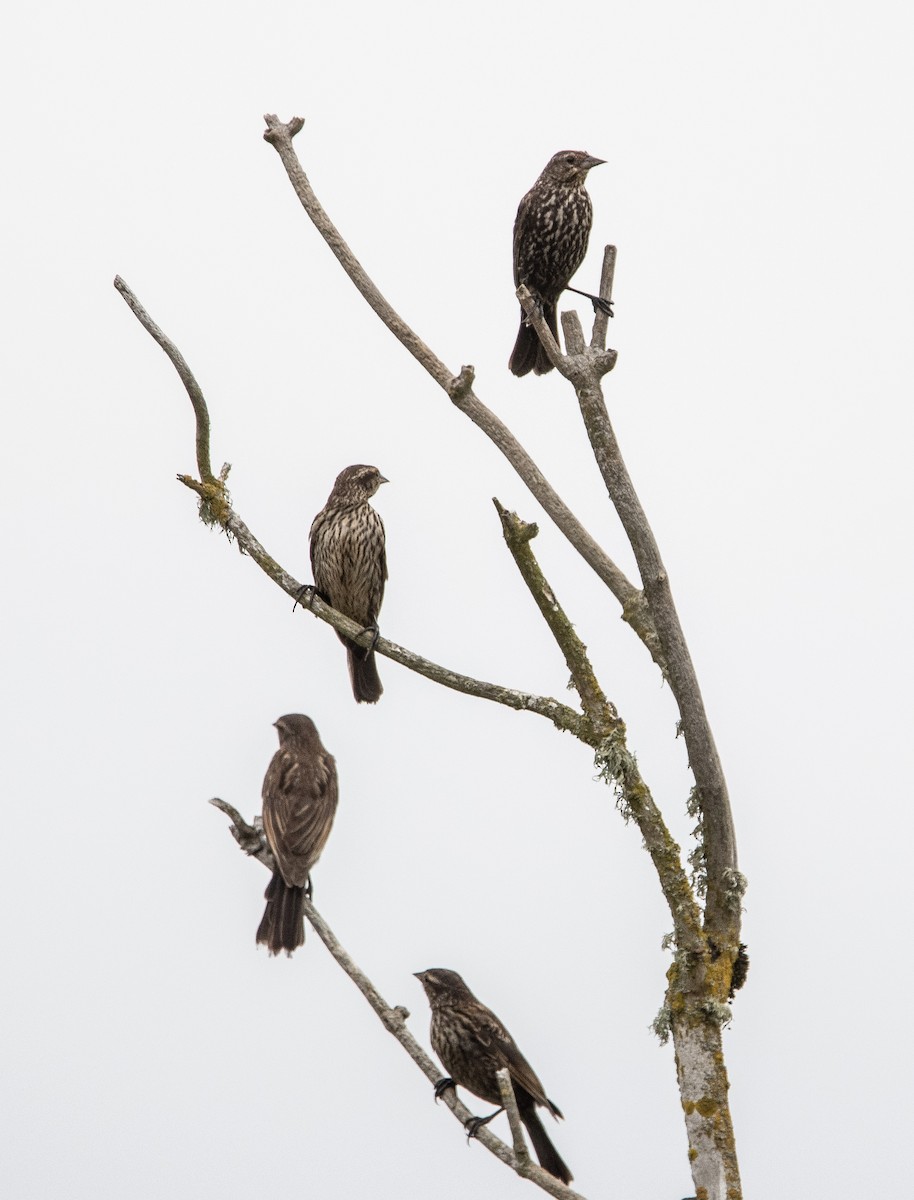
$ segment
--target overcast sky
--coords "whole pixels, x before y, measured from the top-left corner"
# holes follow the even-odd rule
[[[263,112],[307,118],[295,145],[320,199],[388,298],[451,368],[475,364],[479,396],[507,421],[590,530],[630,574],[633,562],[588,453],[573,395],[558,375],[515,380],[506,369],[517,325],[510,234],[518,200],[556,149],[580,148],[609,161],[590,175],[595,231],[577,286],[596,288],[603,244],[619,246],[608,400],[624,453],[661,545],[729,780],[747,892],[744,930],[753,965],[726,1038],[734,1122],[747,1197],[904,1195],[910,1185],[910,996],[911,247],[909,35],[890,4],[516,5],[465,3],[445,13],[427,4],[127,4],[21,5],[6,24],[0,76],[3,105],[3,598],[4,1000],[0,1173],[15,1200],[253,1200],[264,1195],[494,1197],[535,1194],[463,1134],[313,934],[293,959],[271,960],[254,943],[267,873],[237,851],[211,795],[255,814],[280,713],[308,712],[340,767],[339,816],[314,878],[316,904],[343,943],[427,1046],[428,1007],[412,971],[451,966],[507,1023],[567,1118],[553,1136],[585,1196],[672,1200],[692,1193],[671,1051],[647,1030],[664,997],[668,916],[636,829],[623,825],[586,749],[541,720],[449,693],[381,659],[385,696],[376,708],[353,704],[341,645],[198,517],[175,473],[194,470],[192,410],[172,368],[110,285],[119,272],[189,360],[211,406],[213,462],[230,461],[234,505],[269,551],[304,582],[309,525],[342,466],[374,462],[390,480],[375,500],[387,526],[390,580],[380,623],[386,636],[454,669],[567,700],[566,671],[503,545],[491,497],[541,525],[537,554],[625,720],[643,772],[677,837],[687,841],[689,777],[671,696],[608,596],[501,459],[378,323],[306,219],[263,132]]]

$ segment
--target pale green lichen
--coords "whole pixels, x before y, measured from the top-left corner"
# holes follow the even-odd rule
[[[727,907],[732,913],[739,914],[742,910],[742,898],[748,888],[748,879],[735,868],[726,868],[723,873],[724,900]]]
[[[722,1027],[728,1026],[732,1019],[732,1009],[728,1004],[722,1003],[709,998],[702,1001],[700,1007],[702,1012],[714,1022]]]
[[[651,1024],[650,1028],[658,1039],[661,1045],[665,1045],[668,1041],[671,1034],[672,1018],[672,1011],[669,1005],[663,1004]]]
[[[635,817],[632,808],[632,790],[628,785],[628,779],[636,761],[627,749],[624,740],[624,724],[617,727],[595,750],[594,763],[599,778],[613,790],[616,806],[627,824]]]
[[[695,846],[687,857],[690,868],[690,881],[697,896],[704,897],[707,892],[707,866],[704,841],[703,814],[700,793],[696,785],[690,791],[686,807],[688,815],[698,820],[691,834],[695,840]]]

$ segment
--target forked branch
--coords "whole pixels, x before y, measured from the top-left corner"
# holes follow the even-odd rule
[[[739,898],[746,883],[738,871],[735,834],[726,782],[690,654],[673,599],[670,583],[654,534],[628,472],[607,411],[601,383],[611,351],[604,351],[606,315],[596,312],[590,349],[585,349],[576,313],[562,314],[567,340],[573,351],[556,365],[574,386],[585,428],[606,489],[634,552],[654,630],[660,642],[660,657],[680,713],[680,723],[697,789],[708,886],[705,920],[706,928],[733,957],[738,949],[741,912]],[[616,248],[607,246],[605,251],[600,295],[611,299]]]
[[[368,275],[317,199],[291,142],[304,125],[302,118],[294,118],[286,125],[274,115],[267,114],[264,138],[277,152],[303,208],[359,292],[388,328],[448,395],[452,401],[500,450],[561,532],[607,586],[622,607],[622,615],[642,640],[662,670],[659,648],[646,607],[639,603],[640,593],[573,514],[505,424],[478,399],[473,388],[474,370],[465,365],[457,376],[442,362],[389,303]]]

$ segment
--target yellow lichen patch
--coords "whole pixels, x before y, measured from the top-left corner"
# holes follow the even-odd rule
[[[688,1151],[688,1157],[690,1162],[694,1161],[698,1156],[698,1151],[694,1147],[690,1147]]]
[[[722,1001],[728,998],[732,974],[732,961],[726,953],[722,953],[715,961],[707,961],[705,967],[708,990],[712,996]]]
[[[703,1118],[708,1119],[717,1113],[719,1106],[717,1102],[709,1097],[704,1097],[695,1103],[695,1108]]]

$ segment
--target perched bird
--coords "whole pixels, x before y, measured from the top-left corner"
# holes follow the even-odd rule
[[[545,1106],[555,1118],[562,1118],[560,1110],[546,1095],[542,1084],[499,1018],[473,995],[458,973],[442,968],[434,968],[415,974],[423,986],[431,1007],[431,1045],[451,1077],[440,1080],[435,1089],[436,1096],[455,1084],[465,1087],[482,1099],[495,1104],[501,1103],[496,1072],[505,1067],[509,1069],[520,1117],[528,1132],[540,1164],[548,1172],[568,1184],[573,1176],[553,1145],[536,1112],[537,1106]],[[466,1124],[471,1135],[500,1112],[500,1108],[488,1118],[474,1118]]]
[[[266,772],[262,792],[262,819],[267,842],[275,860],[276,868],[265,893],[267,904],[256,938],[257,944],[265,944],[272,955],[284,950],[290,954],[304,942],[303,901],[310,893],[310,872],[322,852],[330,833],[338,801],[338,784],[335,760],[325,749],[313,721],[300,713],[281,716],[275,723],[281,743]]]
[[[387,479],[373,466],[359,464],[347,467],[338,475],[326,504],[314,519],[310,532],[310,554],[316,592],[327,604],[377,634],[377,620],[383,597],[387,572],[384,525],[368,501]],[[356,702],[376,703],[383,691],[375,663],[374,645],[360,646],[339,634],[347,648],[349,671]]]
[[[542,305],[543,315],[554,336],[558,340],[556,304],[585,257],[593,219],[592,206],[585,184],[588,170],[605,162],[582,151],[565,150],[553,156],[533,186],[521,200],[514,225],[513,258],[515,287],[524,284]],[[553,368],[537,335],[522,310],[520,329],[509,364],[512,374],[523,376],[532,371],[540,376]]]

